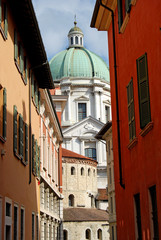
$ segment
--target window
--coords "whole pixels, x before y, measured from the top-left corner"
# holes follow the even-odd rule
[[[35,141],[34,134],[32,134],[32,171],[35,176],[39,178],[40,178],[40,146],[39,148],[38,143],[36,139]]]
[[[73,37],[71,37],[71,45],[73,45]]]
[[[78,120],[80,121],[84,119],[85,117],[86,119],[86,103],[78,103]]]
[[[82,37],[80,37],[80,45],[82,45]]]
[[[44,239],[46,239],[46,234],[47,236],[46,232],[47,230],[46,226],[46,223],[44,223]]]
[[[20,231],[20,240],[24,240],[25,232],[25,227],[24,229],[25,223],[25,212],[24,208],[21,208],[21,213],[20,218],[21,216],[20,223],[20,228],[21,226]]]
[[[2,34],[2,35],[6,41],[7,38],[8,26],[8,19],[7,14],[8,16],[7,11],[7,4],[1,0],[0,3],[0,30]]]
[[[84,168],[82,166],[81,171],[81,176],[85,175],[84,174]]]
[[[15,63],[17,67],[19,72],[20,72],[23,82],[24,80],[25,85],[27,84],[28,72],[28,63],[27,58],[28,57],[24,56],[24,50],[21,42],[19,41],[18,40],[18,35],[16,29],[14,32],[14,57]]]
[[[109,182],[111,185],[112,181],[111,168],[109,168]]]
[[[62,239],[67,240],[68,240],[68,234],[67,230],[63,230],[63,234],[64,238]]]
[[[142,235],[141,220],[141,216],[140,201],[140,195],[139,193],[134,195],[135,211],[135,215],[136,231],[136,235],[137,233],[136,239],[140,240],[142,239]]]
[[[4,239],[9,240],[11,240],[12,232],[12,201],[10,199],[6,198],[5,201],[5,235]]]
[[[36,239],[35,238],[35,215],[36,214],[32,213],[32,240]]]
[[[118,0],[118,18],[119,32],[120,32],[121,27],[123,23],[123,21],[126,15],[126,13],[129,13],[131,9],[131,0]]]
[[[74,206],[74,195],[70,194],[72,195],[69,195],[69,206],[75,207]]]
[[[113,199],[114,198],[110,197],[110,201],[111,213],[113,213]]]
[[[0,198],[0,240],[2,240],[2,237],[1,239],[2,235],[2,198]]]
[[[71,167],[71,175],[75,175],[75,168],[73,167]]]
[[[134,139],[136,135],[135,130],[135,121],[134,106],[133,88],[133,80],[132,78],[127,87],[127,91],[128,107],[128,117],[129,133],[129,139],[132,140]]]
[[[149,90],[148,75],[147,60],[147,56],[145,53],[144,55],[137,59],[137,69],[138,87],[139,102],[140,120],[140,128],[143,129],[151,120],[150,103]]]
[[[89,170],[88,168],[88,176],[90,176],[91,172],[90,168]]]
[[[102,230],[100,229],[98,229],[97,234],[97,238],[100,240],[102,240]]]
[[[150,201],[151,205],[150,203],[151,209],[150,208],[151,215],[151,220],[152,230],[152,234],[151,239],[159,240],[159,231],[158,218],[157,203],[156,191],[156,187],[155,185],[149,188],[150,197]]]
[[[16,205],[14,205],[14,240],[18,240],[18,206]]]
[[[110,149],[111,151],[110,146],[110,139],[108,142],[108,156],[110,156]]]
[[[112,233],[111,231],[112,235],[112,240],[116,239],[114,237],[114,226],[112,226]]]
[[[96,160],[96,149],[94,148],[86,148],[85,151],[85,156],[93,159],[94,160]]]
[[[36,240],[39,240],[39,218],[37,214],[36,219]]]
[[[78,44],[78,37],[76,35],[75,40],[75,44]]]
[[[89,239],[91,239],[91,230],[89,229],[87,229],[85,233],[85,239],[91,240]]]
[[[40,102],[41,104],[40,97],[40,92],[38,88],[38,86],[33,73],[32,73],[31,77],[31,81],[32,95],[32,99],[35,106],[38,112],[40,112]]]
[[[110,107],[106,105],[105,108],[105,120],[107,123],[110,119]]]
[[[13,112],[13,148],[15,156],[22,160],[23,163],[26,164],[28,163],[28,126],[23,120],[23,118],[21,114],[18,114],[17,109],[17,108],[14,104],[13,110],[14,114]]]
[[[6,89],[4,88],[2,88],[1,84],[0,86],[0,139],[3,143],[4,142],[6,141],[6,137],[7,121],[7,96]]]

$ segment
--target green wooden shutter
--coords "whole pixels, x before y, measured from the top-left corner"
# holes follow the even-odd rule
[[[149,89],[148,77],[147,60],[147,56],[145,53],[144,55],[137,59],[137,72],[138,82],[139,100],[140,120],[140,128],[143,129],[151,120],[150,104]]]
[[[38,111],[40,112],[41,101],[40,98],[41,100],[40,95],[40,91],[38,91]]]
[[[38,87],[36,83],[35,85],[35,102],[37,108],[38,106]]]
[[[38,176],[40,179],[40,145],[38,148]]]
[[[136,136],[135,127],[135,121],[134,106],[133,88],[133,80],[132,78],[127,87],[127,91],[128,107],[128,115],[129,131],[129,139],[131,140]]]
[[[125,0],[125,8],[126,12],[128,12],[129,14],[131,7],[131,0]]]
[[[4,32],[6,37],[7,37],[8,27],[8,12],[6,2],[4,5]]]
[[[29,125],[25,124],[25,159],[26,165],[28,162],[28,126]]]
[[[28,64],[27,57],[25,57],[25,82],[27,85],[28,72]]]
[[[32,72],[31,79],[31,88],[32,98],[34,98],[34,74]]]
[[[1,0],[0,1],[0,25],[2,21],[2,4]]]
[[[6,90],[4,87],[3,94],[3,137],[6,141],[6,136],[7,122],[7,97]]]
[[[24,59],[23,48],[21,44],[20,45],[20,70],[23,75],[24,67]]]
[[[36,176],[38,176],[38,144],[36,139],[35,144],[35,168]]]
[[[118,18],[119,32],[120,30],[120,29],[122,25],[123,20],[122,11],[122,1],[121,0],[117,0],[118,6]]]
[[[23,158],[23,118],[20,113],[19,118],[19,154],[21,158],[22,160]]]
[[[17,62],[18,58],[18,41],[17,36],[17,32],[15,29],[14,34],[14,58]]]
[[[35,173],[34,168],[35,152],[35,145],[34,134],[32,134],[32,172]]]
[[[17,152],[17,108],[14,104],[14,108],[13,121],[13,149],[16,154]]]

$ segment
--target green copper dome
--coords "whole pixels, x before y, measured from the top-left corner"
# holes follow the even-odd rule
[[[50,67],[53,79],[55,81],[59,80],[64,77],[78,77],[89,78],[96,77],[105,80],[109,82],[109,73],[108,68],[105,62],[97,55],[83,47],[79,48],[75,47],[72,47],[59,53],[51,59],[50,63]]]

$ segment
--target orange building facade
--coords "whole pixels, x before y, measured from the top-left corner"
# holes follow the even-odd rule
[[[58,167],[52,169],[57,175],[57,180],[53,179],[47,171],[46,176],[53,181],[53,191],[56,195],[58,202],[61,198],[61,153],[61,149],[62,135],[59,123],[52,101],[50,94],[46,89],[50,89],[54,88],[50,70],[33,7],[32,2],[27,0],[5,1],[0,2],[0,98],[0,240],[21,239],[21,240],[28,239],[40,239],[40,219],[41,215],[40,184],[42,181],[42,171],[44,159],[41,150],[41,122],[45,115],[47,119],[47,111],[51,111],[49,119],[51,124],[48,128],[46,124],[48,142],[49,141],[55,142],[51,149],[56,149],[55,155],[49,164],[53,161],[57,161]],[[60,221],[60,214],[52,221],[57,222],[58,228]],[[41,114],[41,109],[44,103],[46,106],[45,113]]]
[[[117,237],[119,240],[124,239],[160,239],[161,235],[161,193],[160,189],[161,183],[161,177],[160,173],[161,165],[160,159],[161,151],[160,143],[161,139],[159,132],[161,115],[160,110],[161,97],[160,92],[161,84],[160,80],[161,72],[160,63],[161,65],[161,42],[160,44],[161,36],[160,26],[161,16],[161,5],[160,1],[131,0],[127,1],[123,0],[110,0],[108,1],[96,1],[91,26],[104,31],[108,31],[109,60],[110,70],[111,95],[112,107],[112,122],[113,140],[114,162],[116,201],[117,229]]]

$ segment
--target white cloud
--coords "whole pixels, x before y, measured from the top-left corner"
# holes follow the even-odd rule
[[[78,25],[82,30],[84,34],[84,46],[88,49],[94,52],[99,55],[108,63],[108,55],[107,36],[107,32],[98,32],[96,29],[90,28],[90,24],[92,17],[93,12],[95,3],[95,0],[63,0],[59,1],[55,0],[32,0],[42,36],[44,44],[47,54],[49,60],[57,53],[63,50],[68,47],[68,40],[67,36],[69,31],[74,25],[73,25],[75,13],[77,19]]]

